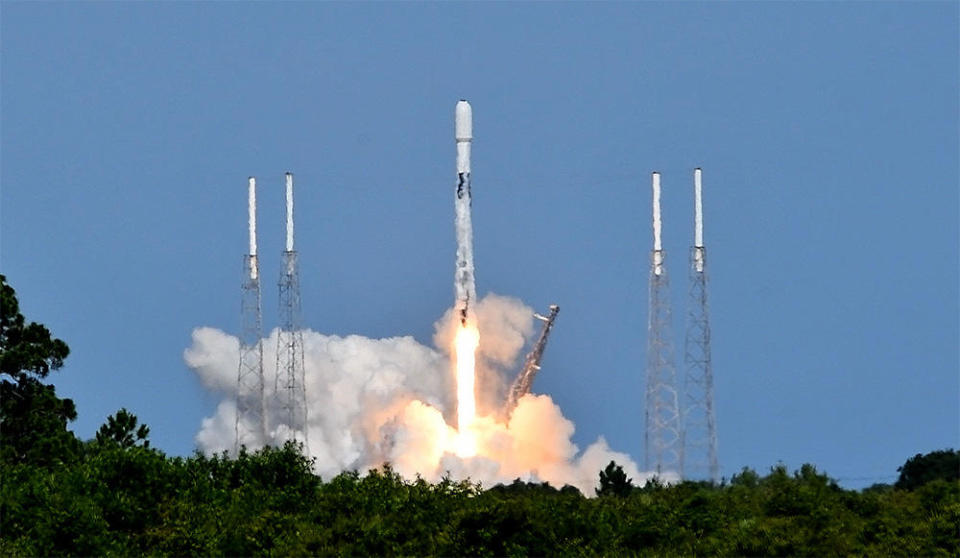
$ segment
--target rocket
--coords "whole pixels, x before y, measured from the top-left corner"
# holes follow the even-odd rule
[[[455,279],[455,309],[459,314],[461,325],[466,326],[468,319],[473,320],[473,313],[470,306],[476,298],[472,238],[471,207],[471,182],[470,159],[472,136],[472,108],[466,100],[460,100],[455,107],[455,136],[457,151],[457,181],[455,193],[455,224],[457,245]]]

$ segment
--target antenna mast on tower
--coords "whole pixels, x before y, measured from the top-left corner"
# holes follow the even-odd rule
[[[260,277],[257,253],[256,230],[256,184],[254,176],[248,179],[248,205],[249,253],[244,256],[244,274],[241,297],[241,329],[239,341],[239,363],[236,402],[235,440],[234,452],[238,454],[242,447],[257,448],[261,446],[266,438],[264,419],[264,390]]]
[[[671,339],[672,335],[669,284],[661,238],[660,189],[660,174],[655,171],[652,175],[653,201],[653,222],[654,244],[651,254],[651,266],[649,284],[649,298],[645,419],[645,468],[659,473],[670,472],[682,473],[682,451],[678,395]]]
[[[279,282],[279,302],[280,324],[277,345],[277,371],[275,391],[281,412],[281,419],[289,429],[286,434],[287,439],[300,441],[304,447],[304,451],[308,453],[307,416],[303,338],[301,324],[301,301],[297,253],[294,249],[293,195],[293,175],[289,172],[285,174],[286,198],[286,243],[283,255],[283,267]]]
[[[688,317],[685,341],[685,395],[683,441],[684,457],[694,458],[683,466],[685,470],[708,474],[712,481],[719,482],[719,470],[717,454],[717,440],[713,393],[713,381],[711,357],[709,316],[707,298],[706,252],[703,240],[703,226],[701,168],[696,168],[694,172],[695,206],[695,239],[691,251]]]

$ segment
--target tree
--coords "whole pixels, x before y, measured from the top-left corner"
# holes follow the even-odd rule
[[[623,470],[622,466],[616,464],[615,461],[611,461],[604,470],[600,472],[600,488],[595,490],[598,496],[618,496],[623,497],[629,495],[633,488],[632,479],[628,479],[626,474]]]
[[[939,479],[955,482],[960,479],[960,451],[947,449],[931,452],[924,455],[918,453],[906,461],[903,466],[898,468],[899,476],[895,484],[896,489],[913,490],[929,482]]]
[[[57,398],[54,386],[41,382],[51,371],[59,369],[70,351],[66,343],[52,336],[49,330],[41,324],[27,321],[20,312],[15,290],[8,284],[5,276],[0,275],[0,458],[7,463],[32,463],[40,465],[50,465],[74,459],[79,449],[79,442],[65,426],[77,417],[73,400]]]
[[[96,435],[96,441],[100,444],[114,443],[123,448],[127,448],[136,446],[149,448],[149,442],[146,438],[149,434],[149,427],[143,423],[137,428],[138,418],[122,407],[117,413],[108,417],[107,422],[101,426]]]
[[[52,370],[58,370],[69,353],[69,347],[61,340],[54,338],[46,327],[34,322],[26,323],[24,316],[20,312],[15,290],[8,284],[5,275],[0,275],[0,374],[9,375],[18,381],[31,376],[44,379]]]

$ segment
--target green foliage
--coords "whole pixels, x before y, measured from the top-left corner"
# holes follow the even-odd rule
[[[69,353],[69,347],[62,341],[53,337],[45,326],[32,322],[28,323],[20,312],[15,290],[8,284],[5,276],[0,274],[0,374],[12,376],[16,380],[31,375],[40,378],[46,377],[51,370],[59,369]]]
[[[596,489],[597,496],[615,496],[624,497],[630,494],[633,488],[632,479],[628,479],[622,467],[611,460],[607,467],[599,473],[600,487]]]
[[[137,417],[122,407],[117,413],[108,417],[107,423],[101,426],[96,435],[96,443],[101,444],[115,444],[122,448],[127,448],[137,446],[148,448],[150,443],[147,439],[149,432],[149,427],[144,424],[137,426],[138,421]]]
[[[53,386],[44,384],[33,378],[24,378],[18,384],[4,380],[0,384],[0,460],[10,463],[28,463],[41,466],[50,466],[73,461],[80,452],[80,443],[67,428],[67,423],[77,417],[74,403],[69,399],[62,399],[57,397]]]
[[[149,447],[92,443],[78,463],[52,469],[23,464],[2,464],[0,494],[0,552],[6,555],[350,555],[680,555],[761,556],[834,555],[951,556],[960,553],[956,532],[960,521],[960,485],[938,479],[916,490],[845,490],[809,464],[792,473],[780,464],[764,476],[745,470],[726,485],[687,481],[671,485],[653,484],[611,497],[586,498],[574,489],[558,490],[548,484],[518,481],[484,490],[470,482],[405,480],[388,466],[362,474],[348,471],[324,482],[311,472],[311,464],[294,444],[231,457],[225,455],[170,458]],[[603,470],[606,478],[618,478],[616,465]]]
[[[906,461],[904,465],[898,468],[899,476],[895,486],[900,489],[909,490],[914,490],[927,483],[938,479],[953,482],[960,480],[960,450],[939,450],[925,454],[917,454]]]
[[[4,308],[0,328],[0,359],[3,363],[0,481],[0,556],[129,556],[133,555],[232,556],[276,555],[445,556],[589,555],[712,556],[960,556],[960,485],[957,481],[957,451],[941,451],[908,459],[895,486],[877,485],[861,492],[845,490],[810,464],[791,472],[781,463],[764,476],[745,468],[726,484],[687,481],[669,485],[654,479],[638,489],[614,461],[599,473],[598,498],[586,498],[575,488],[520,481],[486,490],[468,481],[406,481],[388,466],[362,474],[348,471],[324,482],[312,472],[313,464],[296,444],[229,455],[170,457],[148,446],[148,428],[124,408],[108,419],[91,442],[81,445],[65,427],[77,415],[71,401],[57,398],[53,387],[39,381],[62,364],[68,349],[37,324],[26,325],[17,308],[15,295],[0,275]]]
[[[0,460],[7,463],[30,463],[43,466],[52,466],[76,459],[81,445],[67,428],[67,423],[77,417],[74,403],[69,399],[61,399],[56,396],[54,387],[41,382],[52,370],[60,368],[69,352],[67,345],[62,341],[53,337],[44,325],[26,321],[20,311],[15,291],[7,282],[5,276],[0,275]]]

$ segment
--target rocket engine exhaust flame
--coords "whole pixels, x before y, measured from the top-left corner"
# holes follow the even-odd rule
[[[479,332],[475,325],[462,325],[456,330],[455,345],[457,400],[457,426],[458,434],[456,444],[456,453],[461,457],[470,457],[477,453],[476,435],[473,431],[473,425],[476,418],[476,398],[475,394],[476,376],[476,352],[479,345]]]

